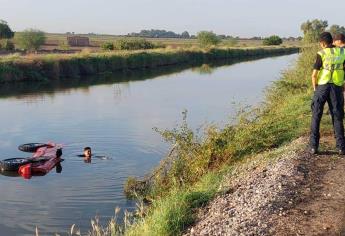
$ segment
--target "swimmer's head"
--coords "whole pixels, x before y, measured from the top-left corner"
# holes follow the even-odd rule
[[[84,157],[89,158],[91,158],[92,154],[91,149],[90,147],[85,147],[84,150]]]

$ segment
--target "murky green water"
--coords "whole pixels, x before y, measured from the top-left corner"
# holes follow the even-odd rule
[[[0,134],[0,159],[15,157],[24,157],[28,155],[18,151],[17,147],[20,143],[53,141],[64,144],[62,173],[51,172],[43,177],[34,177],[28,181],[18,177],[9,177],[0,175],[0,235],[33,235],[35,225],[39,227],[41,235],[68,232],[72,224],[76,224],[84,233],[89,229],[90,219],[99,214],[104,219],[113,215],[116,206],[126,209],[133,209],[134,203],[125,199],[123,192],[123,182],[129,175],[142,176],[155,166],[167,151],[168,147],[152,129],[153,127],[172,128],[181,120],[181,111],[188,109],[188,121],[195,128],[206,122],[214,122],[221,125],[229,121],[239,103],[243,104],[258,105],[262,100],[264,88],[280,77],[280,72],[285,69],[296,59],[297,55],[290,55],[210,68],[206,66],[191,69],[163,68],[158,71],[150,71],[115,75],[109,79],[97,78],[83,80],[81,87],[77,87],[77,82],[65,82],[52,85],[10,86],[1,85],[0,92],[1,129]],[[91,146],[95,154],[107,157],[103,159],[94,158],[91,164],[87,164],[78,156],[85,146]]]

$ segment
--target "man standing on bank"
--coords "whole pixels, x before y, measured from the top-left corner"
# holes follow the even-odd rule
[[[336,138],[336,147],[340,155],[345,155],[345,148],[344,127],[343,123],[344,115],[344,99],[343,90],[344,82],[345,48],[336,48],[332,46],[333,40],[332,35],[328,32],[323,32],[320,37],[320,45],[322,50],[317,53],[317,57],[312,75],[312,83],[314,90],[314,94],[311,107],[312,111],[311,133],[310,140],[310,150],[311,154],[317,154],[318,152],[320,136],[320,124],[323,112],[324,105],[327,100],[331,103],[332,111],[334,117],[333,126]]]

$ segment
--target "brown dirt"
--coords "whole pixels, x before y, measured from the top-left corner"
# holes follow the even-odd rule
[[[184,235],[304,235],[345,235],[345,157],[340,156],[333,152],[326,152],[313,156],[302,149],[285,152],[268,164],[251,167],[245,175],[231,180],[231,184],[228,192],[218,196],[208,205],[199,211],[197,223],[186,231]],[[306,139],[300,139],[290,146],[298,144],[306,144]],[[324,143],[332,139],[327,138]]]
[[[309,154],[304,154],[309,160],[304,161],[306,166],[307,164],[310,172],[306,180],[307,184],[301,189],[301,202],[287,211],[284,217],[273,216],[271,221],[275,223],[275,231],[276,235],[345,235],[345,158],[340,158],[336,155],[331,153],[325,153],[312,158]]]

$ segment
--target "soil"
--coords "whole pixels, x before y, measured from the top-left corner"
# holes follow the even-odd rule
[[[322,152],[317,155],[311,155],[306,150],[296,150],[282,153],[276,160],[264,165],[251,167],[247,174],[238,178],[229,180],[230,184],[228,191],[218,196],[206,206],[198,211],[196,224],[187,229],[184,235],[296,235],[345,235],[345,156],[341,156],[334,152]],[[306,147],[306,138],[296,141],[305,144],[303,149]]]

